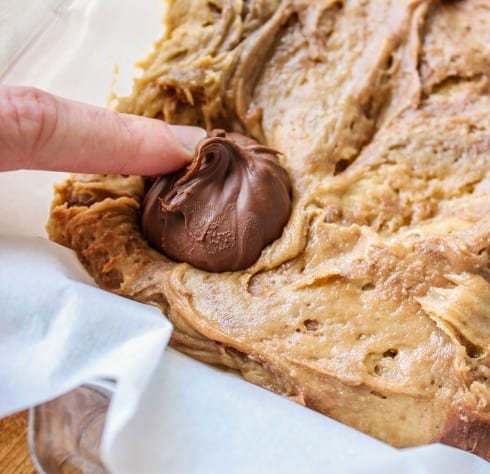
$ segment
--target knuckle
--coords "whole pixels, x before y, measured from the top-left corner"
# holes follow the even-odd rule
[[[53,96],[35,88],[25,87],[2,87],[0,90],[0,113],[2,117],[3,126],[6,127],[8,136],[15,143],[22,144],[22,149],[31,153],[41,147],[50,140],[56,129],[57,125],[57,105],[56,100]]]
[[[131,174],[130,170],[133,160],[138,158],[145,146],[144,137],[139,127],[138,120],[132,117],[128,117],[125,119],[118,115],[117,118],[119,126],[125,136],[129,137],[127,142],[131,144],[131,148],[125,150],[126,158],[120,162],[118,172],[122,174]]]

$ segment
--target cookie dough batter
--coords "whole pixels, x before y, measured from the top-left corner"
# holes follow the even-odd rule
[[[173,346],[193,357],[241,372],[245,378],[399,447],[442,441],[490,458],[490,9],[487,2],[473,0],[451,1],[409,0],[236,0],[190,1],[171,1],[166,17],[167,30],[144,65],[144,75],[135,82],[132,96],[120,101],[119,110],[177,122],[241,132],[282,153],[280,160],[292,179],[293,213],[281,236],[264,249],[256,263],[241,272],[210,273],[168,259],[151,248],[141,234],[139,219],[145,189],[143,177],[75,176],[58,187],[48,228],[51,239],[73,248],[100,286],[161,308],[174,324]]]

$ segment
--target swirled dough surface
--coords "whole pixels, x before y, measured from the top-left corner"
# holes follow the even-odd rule
[[[490,457],[490,5],[487,1],[371,0],[221,0],[207,1],[173,0],[166,14],[167,31],[145,63],[143,76],[135,82],[132,96],[120,101],[119,110],[175,122],[243,132],[283,153],[282,162],[293,182],[293,212],[281,238],[266,248],[256,264],[244,271],[215,274],[172,262],[150,248],[141,236],[139,221],[140,204],[145,191],[143,178],[116,176],[75,176],[58,187],[48,228],[51,238],[73,249],[100,285],[125,296],[159,306],[175,325],[173,346],[201,360],[238,370],[248,379],[399,447],[441,441]]]

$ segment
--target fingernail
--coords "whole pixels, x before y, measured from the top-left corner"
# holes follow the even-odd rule
[[[189,151],[190,157],[192,157],[198,144],[203,138],[207,136],[207,132],[203,129],[198,127],[191,126],[175,125],[170,125],[170,129],[179,142]]]

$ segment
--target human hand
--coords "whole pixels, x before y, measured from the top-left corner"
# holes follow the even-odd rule
[[[0,86],[0,171],[28,169],[89,173],[149,175],[165,174],[183,167],[191,160],[197,143],[207,134],[204,130],[197,127],[169,125],[162,121],[117,112],[61,98],[35,88],[12,86]]]

